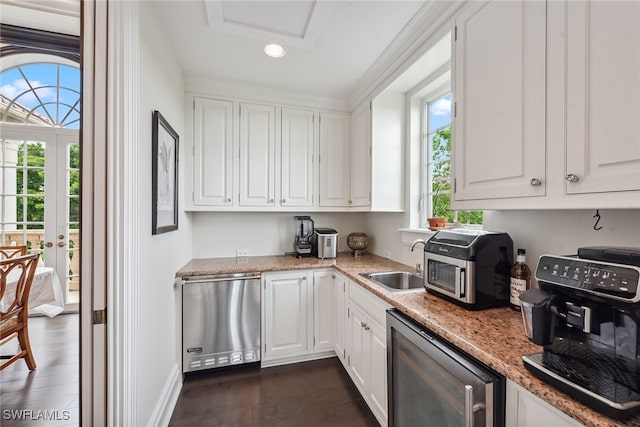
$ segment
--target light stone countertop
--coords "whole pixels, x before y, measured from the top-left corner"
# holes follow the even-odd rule
[[[531,375],[524,366],[520,356],[542,351],[540,347],[530,342],[524,333],[521,314],[508,308],[501,308],[473,311],[464,309],[422,290],[403,292],[391,292],[362,277],[360,273],[397,270],[412,271],[411,267],[371,254],[355,257],[341,252],[337,259],[321,260],[314,258],[297,258],[290,256],[266,256],[258,257],[193,259],[176,273],[176,278],[227,273],[280,271],[306,269],[333,268],[386,301],[399,310],[433,331],[456,346],[578,421],[588,426],[640,426],[640,415],[625,422],[619,422],[598,413]]]

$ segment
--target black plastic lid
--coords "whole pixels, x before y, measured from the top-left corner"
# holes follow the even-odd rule
[[[318,234],[327,235],[338,234],[337,230],[330,228],[315,228],[314,231]]]
[[[632,247],[595,246],[590,247],[584,247],[578,248],[578,258],[587,259],[598,261],[609,262],[640,267],[640,248]]]

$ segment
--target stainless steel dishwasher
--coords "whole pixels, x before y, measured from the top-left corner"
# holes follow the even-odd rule
[[[182,316],[183,372],[188,372],[260,361],[260,275],[255,273],[237,273],[221,275],[184,277],[182,283],[182,300],[183,312]]]

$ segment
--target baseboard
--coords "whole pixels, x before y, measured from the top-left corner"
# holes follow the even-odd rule
[[[261,362],[261,368],[277,366],[308,361],[316,360],[333,357],[337,357],[335,351],[331,350],[325,352],[309,354],[299,356],[280,358],[268,360],[265,361],[264,358]]]
[[[181,390],[183,377],[179,366],[177,364],[165,385],[165,386],[156,405],[149,421],[148,426],[168,426],[171,418]]]

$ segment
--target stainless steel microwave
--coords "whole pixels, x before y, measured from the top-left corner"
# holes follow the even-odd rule
[[[503,233],[464,229],[438,231],[424,245],[425,289],[469,309],[479,309],[509,305],[509,285],[510,269],[513,262],[513,241],[507,233]]]

